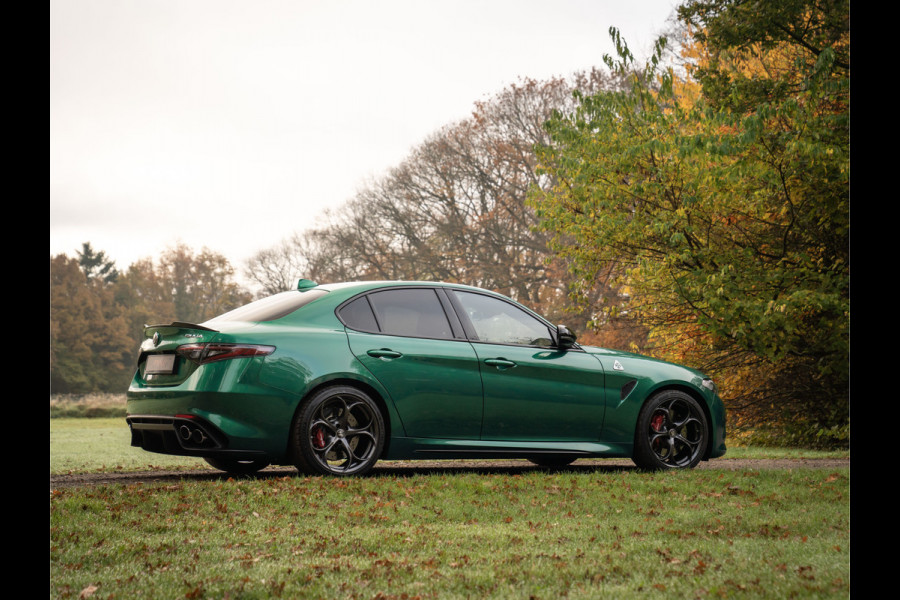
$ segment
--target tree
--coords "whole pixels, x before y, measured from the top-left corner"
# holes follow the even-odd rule
[[[115,266],[115,262],[108,258],[104,251],[95,252],[89,242],[83,242],[81,251],[76,253],[78,256],[78,262],[82,270],[85,274],[88,280],[96,280],[105,283],[114,283],[118,276],[118,272]]]
[[[117,304],[127,307],[126,316],[129,334],[136,348],[143,340],[143,330],[145,325],[172,321],[176,312],[170,288],[150,258],[144,258],[132,263],[129,267],[119,278],[115,287],[115,296]]]
[[[686,360],[716,375],[732,410],[757,422],[777,416],[782,424],[798,424],[804,442],[846,440],[848,411],[849,293],[849,148],[847,87],[839,49],[823,48],[814,53],[801,41],[765,40],[734,62],[725,63],[727,48],[733,58],[744,51],[715,33],[719,17],[746,23],[753,18],[743,2],[689,2],[717,56],[715,64],[699,69],[704,94],[694,103],[683,102],[672,71],[661,68],[663,40],[645,70],[636,70],[626,44],[612,31],[620,57],[607,63],[615,72],[631,78],[630,90],[581,96],[579,106],[569,114],[557,113],[547,126],[554,142],[539,153],[547,173],[559,181],[551,191],[536,189],[532,199],[545,229],[556,234],[555,247],[570,263],[583,291],[590,289],[599,276],[613,267],[631,294],[610,307],[611,312],[627,310],[649,326],[659,355]],[[759,31],[795,31],[791,24],[778,25],[781,12],[766,13],[767,3],[757,2]],[[842,35],[821,38],[843,45]],[[807,2],[806,11],[816,13],[817,3]],[[793,71],[782,72],[787,56]]]
[[[173,321],[201,323],[217,315],[247,303],[252,298],[234,279],[234,269],[223,255],[204,248],[198,252],[183,244],[179,244],[164,251],[156,264],[150,259],[144,259],[132,264],[122,277],[118,289],[118,301],[131,307],[133,331],[139,320],[146,324]]]
[[[195,253],[184,244],[179,244],[163,253],[156,272],[171,295],[174,307],[174,319],[195,323],[200,323],[226,311],[250,302],[250,297],[234,280],[234,269],[223,255],[204,248]]]
[[[495,290],[521,301],[580,332],[591,317],[590,309],[573,314],[566,311],[567,271],[563,263],[553,260],[548,245],[551,235],[536,229],[535,213],[525,202],[530,187],[552,185],[552,180],[537,175],[534,145],[550,143],[543,125],[553,109],[573,106],[572,90],[590,92],[618,87],[619,80],[599,70],[547,81],[526,80],[506,88],[491,99],[477,103],[471,117],[440,129],[413,150],[406,159],[383,177],[365,186],[355,197],[327,215],[326,225],[288,240],[279,247],[260,253],[250,262],[248,274],[270,290],[284,286],[301,275],[321,281],[367,279],[441,280],[475,285]],[[608,339],[627,348],[642,337],[641,331]],[[591,292],[615,294],[614,290],[597,288]]]
[[[50,384],[52,393],[82,393],[98,391],[122,391],[127,387],[136,346],[128,334],[126,319],[120,306],[115,303],[111,286],[92,285],[78,261],[61,254],[50,259]]]
[[[112,273],[102,266],[114,264],[101,253],[94,252],[89,243],[85,242],[77,260],[62,254],[51,258],[51,339],[50,349],[51,391],[57,393],[82,393],[96,391],[124,391],[134,368],[137,348],[143,340],[143,325],[178,320],[200,323],[249,301],[251,296],[235,282],[233,269],[224,256],[206,249],[195,252],[183,244],[167,249],[157,264],[150,259],[142,259],[133,264],[112,283],[100,275]]]
[[[300,235],[295,234],[276,246],[259,252],[248,260],[244,270],[245,276],[261,288],[260,296],[268,296],[291,289],[296,285],[298,280],[303,277],[316,280],[318,270],[305,258],[314,253],[307,246],[308,240]]]
[[[783,101],[802,90],[814,71],[818,71],[817,79],[827,78],[842,87],[849,79],[850,65],[849,24],[850,14],[849,0],[689,0],[678,8],[679,19],[692,29],[695,40],[706,48],[708,60],[697,66],[694,76],[702,84],[705,99],[713,104],[740,112],[753,111],[759,103]]]

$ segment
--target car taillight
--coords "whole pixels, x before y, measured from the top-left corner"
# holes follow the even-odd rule
[[[228,359],[268,355],[274,352],[275,346],[219,343],[199,343],[179,346],[176,350],[177,354],[194,363],[201,364]]]

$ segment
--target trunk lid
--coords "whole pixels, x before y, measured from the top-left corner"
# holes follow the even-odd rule
[[[202,325],[180,322],[175,322],[168,324],[146,325],[144,329],[145,340],[141,345],[135,378],[138,383],[148,386],[178,385],[195,371],[198,365],[177,354],[176,349],[183,345],[211,342],[219,335],[218,331]]]

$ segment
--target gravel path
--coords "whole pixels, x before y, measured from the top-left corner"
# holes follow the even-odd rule
[[[504,473],[508,474],[525,473],[542,469],[524,460],[430,460],[426,461],[380,461],[369,476],[398,477],[438,473]],[[50,490],[70,487],[115,484],[131,485],[149,483],[188,481],[210,481],[228,479],[230,475],[210,469],[199,469],[184,471],[162,471],[90,473],[57,475],[50,475]],[[727,470],[795,469],[815,468],[828,469],[850,467],[850,459],[731,459],[723,458],[699,463],[698,469]],[[571,472],[608,472],[624,470],[637,470],[633,463],[626,459],[580,459],[571,465],[560,470]],[[296,469],[288,467],[270,467],[251,477],[266,478],[299,477]]]

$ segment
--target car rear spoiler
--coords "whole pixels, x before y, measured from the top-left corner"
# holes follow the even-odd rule
[[[184,322],[175,321],[169,324],[158,324],[144,325],[144,333],[145,337],[151,337],[153,332],[157,331],[162,335],[170,335],[184,329],[197,330],[218,333],[218,330],[207,327],[202,325]]]

